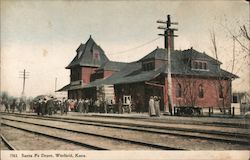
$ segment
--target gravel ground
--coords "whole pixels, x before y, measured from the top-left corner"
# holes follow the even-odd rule
[[[135,144],[130,144],[130,143],[113,140],[108,139],[94,136],[80,134],[67,131],[64,131],[56,129],[39,126],[31,125],[32,124],[19,123],[8,121],[7,124],[9,124],[17,126],[22,126],[22,128],[28,128],[32,130],[44,133],[48,133],[48,134],[60,137],[64,137],[68,139],[75,140],[73,141],[81,142],[108,149],[115,150],[120,150],[129,149],[133,150],[138,149],[144,150],[153,149],[150,147],[148,147]],[[60,125],[57,125],[61,122],[57,122],[49,121],[51,122],[46,121],[46,124],[49,125],[49,124],[53,126],[60,126]],[[62,127],[65,128],[72,128],[70,127],[66,127],[70,125],[61,124],[61,128]],[[5,121],[7,120],[3,120],[3,123],[7,122]],[[32,120],[32,122],[36,122],[38,121]]]
[[[2,127],[1,129],[2,133],[11,144],[18,150],[77,150],[88,149],[77,145],[71,144],[65,142],[59,141],[49,138],[31,133],[30,133],[20,130],[10,127],[4,126],[0,126]],[[5,147],[0,149],[2,150],[9,149],[7,148]]]
[[[114,137],[129,139],[133,140],[144,141],[149,143],[165,145],[172,147],[179,147],[184,149],[193,150],[214,150],[237,149],[249,149],[249,147],[247,146],[243,146],[239,145],[220,142],[211,141],[198,139],[188,138],[176,136],[172,136],[164,134],[158,134],[126,130],[109,128],[93,126],[76,124],[71,124],[63,122],[52,121],[35,119],[31,121],[33,122],[42,124],[46,124],[44,122],[48,125],[54,126],[71,129],[81,131],[85,131],[93,133],[96,133],[104,135],[108,135]],[[113,147],[111,146],[116,144],[115,149],[123,149],[125,148],[119,148],[117,144],[107,143],[108,142],[101,143],[100,140],[90,139],[92,138],[86,138],[92,143],[100,144],[104,145],[104,143],[110,147]],[[85,136],[77,134],[74,136],[80,138],[79,140],[87,136]],[[19,120],[29,121],[29,119],[19,118],[15,117],[15,119],[21,119]],[[126,149],[140,149],[138,148],[132,148],[129,145]],[[43,129],[39,126],[39,130]],[[194,133],[197,134],[199,133]]]

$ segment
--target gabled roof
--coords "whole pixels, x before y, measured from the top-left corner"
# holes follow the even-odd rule
[[[158,59],[167,62],[165,58],[167,53],[165,49],[158,48],[153,51],[139,60],[139,61],[128,63],[114,62],[110,61],[105,63],[100,67],[105,68],[113,68],[121,66],[120,71],[115,73],[109,77],[104,79],[100,79],[93,81],[86,85],[77,89],[84,88],[94,87],[96,86],[114,84],[120,84],[133,83],[147,81],[151,80],[155,78],[161,74],[167,74],[167,68],[166,63],[162,63],[160,67],[153,70],[147,71],[142,71],[142,62],[146,60],[153,59]],[[182,51],[173,51],[171,54],[171,74],[174,75],[192,76],[207,77],[216,78],[220,77],[229,79],[238,78],[238,76],[221,69],[217,61],[213,58],[204,53],[199,52],[193,49],[190,49]],[[190,63],[192,60],[202,60],[207,61],[209,70],[204,71],[200,70],[192,70]],[[64,86],[70,90],[71,86]]]
[[[119,71],[129,63],[122,62],[108,61],[107,62],[102,64],[97,70],[104,70],[115,71]]]
[[[100,46],[98,46],[92,38],[91,35],[90,37],[86,43],[87,44],[80,44],[80,45],[76,51],[77,53],[73,60],[70,63],[66,68],[67,69],[69,69],[78,66],[85,66],[96,67],[100,67],[101,65],[109,60]]]
[[[94,81],[89,84],[90,85],[85,87],[95,86],[101,84],[114,84],[119,83],[124,80],[124,78],[133,72],[137,70],[141,70],[141,63],[139,62],[130,62],[132,63],[128,63],[121,71],[115,73],[111,76],[105,79],[101,80]]]
[[[159,48],[157,46],[157,48],[145,56],[138,61],[144,61],[154,59],[167,60],[166,51],[165,49]]]
[[[216,77],[227,78],[231,79],[234,78],[238,78],[238,76],[228,72],[220,68],[220,64],[222,64],[222,63],[204,53],[199,52],[191,48],[191,49],[186,50],[182,51],[174,51],[171,55],[171,64],[172,74],[181,75],[195,76],[212,77]],[[206,61],[208,66],[208,70],[195,70],[191,68],[191,64],[192,60],[199,60]]]
[[[204,53],[199,52],[191,47],[190,49],[184,50],[183,51],[175,50],[171,52],[171,56],[179,56],[184,59],[188,59],[189,58],[195,60],[203,60],[212,62],[218,64],[222,64],[221,62],[209,56],[203,52]],[[166,50],[162,48],[158,48],[157,46],[157,48],[139,60],[139,61],[152,60],[150,59],[166,60],[168,59]],[[179,53],[178,54],[178,55],[175,54]]]
[[[192,58],[194,60],[205,60],[211,62],[209,63],[222,64],[221,62],[217,60],[210,56],[209,56],[204,52],[202,53],[196,50],[191,47],[190,49],[184,50],[181,52],[183,57],[188,58]]]

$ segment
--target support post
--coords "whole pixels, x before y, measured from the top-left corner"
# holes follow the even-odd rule
[[[232,107],[233,110],[232,113],[233,118],[235,114],[235,107]]]
[[[209,118],[211,115],[211,108],[209,106]]]

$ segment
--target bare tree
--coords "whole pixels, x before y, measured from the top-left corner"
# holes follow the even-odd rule
[[[248,55],[250,55],[250,51],[249,44],[250,41],[249,32],[247,29],[246,25],[239,26],[238,33],[234,33],[226,24],[221,24],[223,28],[225,28],[227,32],[230,36],[233,39],[241,46],[244,51],[248,53]]]
[[[198,94],[198,89],[197,87],[200,83],[202,86],[204,82],[200,80],[198,81],[197,75],[196,77],[195,74],[188,74],[188,72],[192,72],[192,70],[190,70],[190,67],[192,63],[192,59],[196,57],[187,57],[183,58],[183,56],[180,56],[179,60],[178,58],[179,63],[183,66],[182,70],[184,73],[178,78],[176,78],[177,84],[177,85],[180,84],[181,86],[181,99],[177,100],[179,106],[197,106]]]
[[[226,79],[225,78],[220,67],[220,63],[218,58],[218,54],[217,45],[216,36],[214,30],[210,32],[210,35],[211,41],[213,48],[213,52],[214,52],[217,64],[217,68],[218,76],[216,81],[214,81],[214,85],[217,95],[218,98],[217,99],[219,106],[219,108],[225,115],[226,111],[227,105],[230,105],[226,102],[229,100],[230,100],[231,88],[231,83],[228,83],[228,80]],[[234,71],[235,55],[235,44],[234,42],[233,48],[233,52],[232,69],[230,70]]]
[[[238,26],[236,29],[231,27],[226,23],[226,19],[225,18],[225,23],[220,25],[226,30],[226,34],[229,34],[230,38],[232,38],[238,45],[239,43],[240,48],[242,52],[240,57],[236,57],[238,58],[242,59],[241,60],[246,62],[248,59],[248,66],[243,68],[248,68],[248,73],[244,73],[244,74],[248,74],[248,94],[250,95],[250,58],[250,38],[249,31],[250,33],[249,23],[247,24],[238,24]],[[238,68],[238,70],[233,72],[235,72],[235,74],[239,72],[244,64],[247,64],[242,62],[240,63],[242,63],[240,67],[236,67]],[[237,31],[235,33],[233,30],[233,29]],[[235,60],[233,64],[234,66],[235,64]],[[250,1],[249,4],[250,6]],[[235,43],[234,46],[235,48]]]

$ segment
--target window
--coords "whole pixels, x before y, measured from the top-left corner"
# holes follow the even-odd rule
[[[76,81],[81,79],[81,72],[80,68],[74,68],[76,69],[71,69],[71,73],[70,78],[71,76],[71,81]]]
[[[124,95],[123,98],[123,105],[130,105],[131,103],[131,95]]]
[[[182,97],[181,84],[179,82],[176,86],[176,97]]]
[[[239,103],[238,98],[238,96],[237,95],[233,95],[232,99],[232,103]]]
[[[199,98],[204,98],[204,92],[203,85],[200,84],[198,90],[198,94]]]
[[[146,62],[142,64],[142,69],[145,71],[153,70],[154,68],[154,62]]]
[[[194,60],[192,64],[192,69],[199,70],[208,70],[207,63],[208,62],[202,61]]]
[[[223,94],[223,87],[221,86],[219,86],[219,98],[223,98],[224,97]]]
[[[207,63],[203,63],[203,69],[207,70]]]
[[[199,68],[197,69],[203,69],[202,66],[203,66],[201,61],[200,63],[199,61]]]
[[[194,62],[194,68],[197,69],[198,69],[198,63],[196,62]]]

